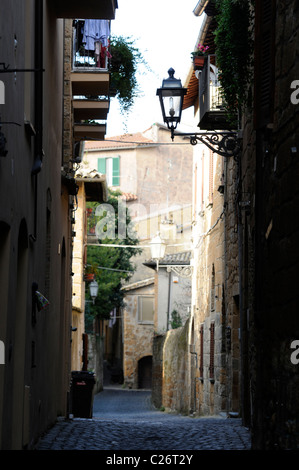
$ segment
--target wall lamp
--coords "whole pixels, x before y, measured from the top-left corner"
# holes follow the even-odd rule
[[[157,89],[157,96],[159,96],[160,103],[163,119],[171,133],[171,139],[174,140],[174,136],[190,136],[190,145],[195,145],[199,142],[203,143],[214,152],[224,157],[236,156],[240,149],[237,133],[233,131],[221,132],[178,133],[174,134],[179,122],[180,124],[184,98],[187,92],[187,89],[182,87],[181,80],[174,77],[175,70],[171,67],[168,71],[169,78],[163,80],[161,88]]]
[[[89,288],[90,286],[90,295],[93,301],[93,305],[95,302],[95,300],[98,294],[98,284],[96,280],[95,280],[91,282]]]
[[[151,255],[152,259],[156,260],[157,266],[157,272],[159,268],[159,260],[163,258],[165,253],[166,247],[164,240],[162,240],[159,233],[157,233],[157,235],[152,239],[150,243]]]

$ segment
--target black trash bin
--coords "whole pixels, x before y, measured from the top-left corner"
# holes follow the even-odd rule
[[[95,377],[94,373],[86,371],[72,371],[71,396],[71,410],[74,417],[87,418],[92,418],[93,402],[93,390],[95,382]]]

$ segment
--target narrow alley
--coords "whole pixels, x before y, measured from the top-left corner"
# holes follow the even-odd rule
[[[95,396],[92,419],[77,418],[70,420],[61,419],[40,441],[37,450],[83,450],[134,451],[153,450],[158,451],[237,450],[250,450],[250,433],[241,423],[240,419],[228,419],[224,416],[206,417],[201,418],[167,413],[154,409],[151,403],[151,392],[146,390],[131,390],[114,387],[106,389]]]

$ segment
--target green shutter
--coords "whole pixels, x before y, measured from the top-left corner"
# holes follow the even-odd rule
[[[119,157],[115,157],[114,159],[113,157],[113,169],[112,182],[112,186],[119,186],[120,180],[120,159]]]
[[[106,174],[106,159],[104,158],[99,158],[98,161],[98,172],[101,174]]]

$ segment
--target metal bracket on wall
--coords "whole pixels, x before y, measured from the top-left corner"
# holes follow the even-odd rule
[[[4,63],[0,63],[0,67],[1,66],[4,68],[0,69],[0,73],[9,73],[26,72],[34,72],[36,73],[40,72],[44,72],[46,70],[44,69],[11,69],[9,68],[9,64],[7,65]]]
[[[192,276],[193,270],[193,266],[185,265],[168,265],[167,268],[167,272],[173,272],[179,276],[183,277],[184,278],[189,278]]]
[[[211,150],[221,156],[226,157],[235,157],[239,153],[240,149],[240,140],[237,132],[230,131],[228,132],[213,132],[191,133],[179,133],[173,134],[179,136],[190,136],[190,145],[195,145],[199,142],[205,145]]]

